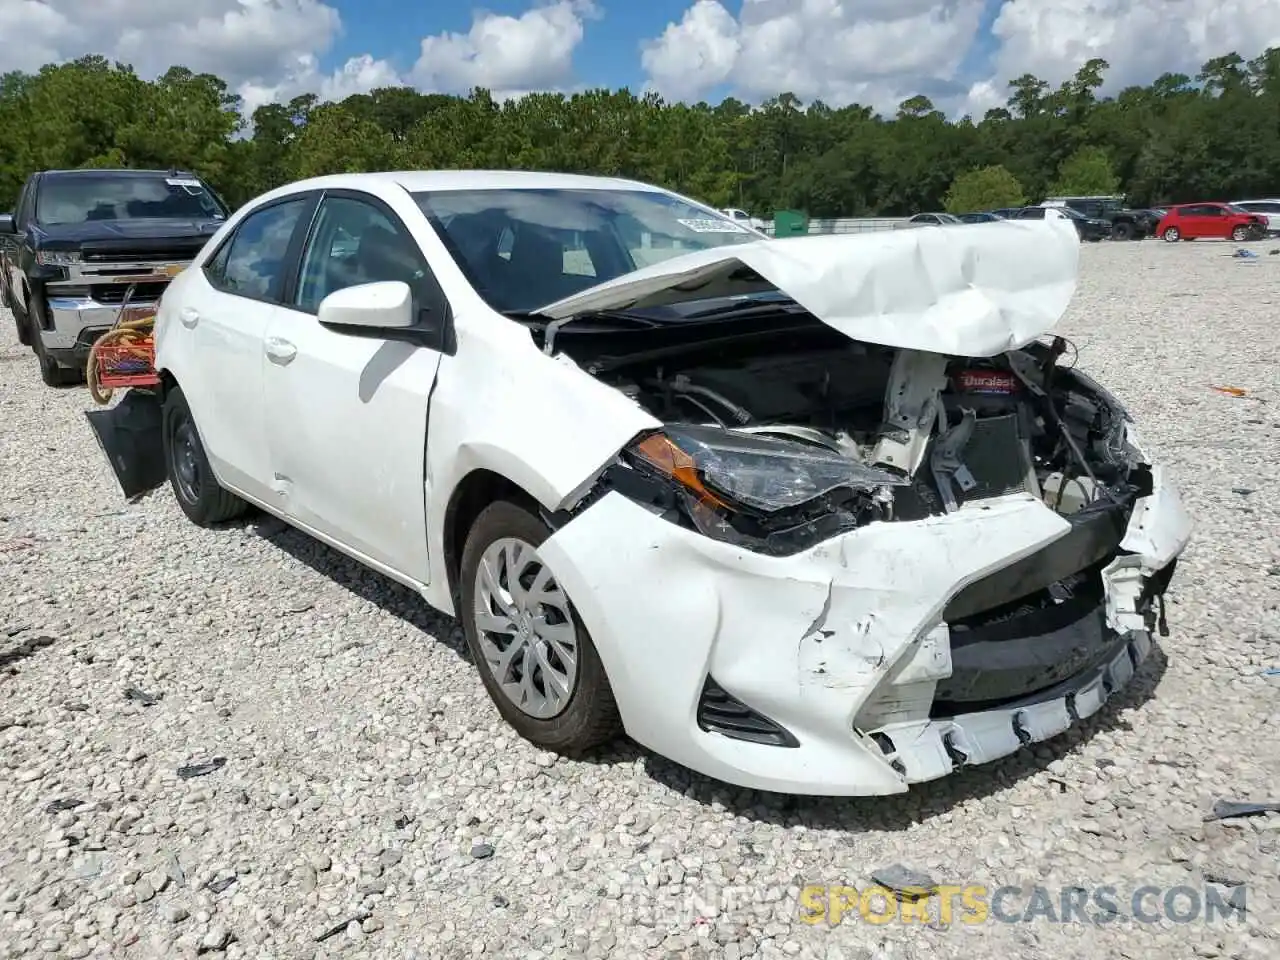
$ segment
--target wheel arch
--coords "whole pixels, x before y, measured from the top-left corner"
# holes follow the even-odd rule
[[[461,560],[467,537],[476,519],[492,503],[502,500],[508,500],[526,508],[536,515],[543,515],[546,509],[526,488],[501,473],[486,467],[477,467],[465,474],[452,491],[446,505],[442,523],[444,568],[448,593],[456,608],[459,602],[461,585],[460,576]]]

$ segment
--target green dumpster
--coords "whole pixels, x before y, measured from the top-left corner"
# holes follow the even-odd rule
[[[809,219],[805,211],[789,210],[775,211],[774,220],[774,237],[784,237],[805,235],[808,233]]]

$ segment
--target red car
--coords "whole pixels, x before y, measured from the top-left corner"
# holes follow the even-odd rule
[[[1156,235],[1168,242],[1175,242],[1182,239],[1230,239],[1237,242],[1264,238],[1267,230],[1267,220],[1263,217],[1226,203],[1208,202],[1178,205],[1171,207],[1157,225]]]

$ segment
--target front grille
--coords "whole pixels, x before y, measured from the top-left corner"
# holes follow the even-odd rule
[[[1038,694],[1113,656],[1120,637],[1106,623],[1105,590],[1101,573],[1102,563],[1059,580],[1036,593],[950,623],[952,674],[938,683],[930,715],[936,718],[996,708]]]
[[[164,238],[153,240],[87,242],[82,247],[82,261],[89,263],[121,262],[126,263],[161,262],[179,262],[191,260],[204,246],[209,237],[191,238]]]
[[[95,284],[90,287],[90,296],[98,303],[117,306],[123,303],[130,286],[126,283]],[[131,303],[146,303],[158,300],[168,285],[168,281],[139,283],[133,285],[133,292],[129,299]]]
[[[726,691],[712,678],[707,676],[697,710],[697,725],[704,731],[718,733],[729,738],[768,745],[793,748],[798,747],[799,743],[791,733],[773,721],[747,706]]]

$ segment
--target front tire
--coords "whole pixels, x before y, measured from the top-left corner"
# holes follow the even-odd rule
[[[1233,229],[1231,239],[1236,242],[1243,242],[1249,239],[1251,232],[1247,227],[1240,226]]]
[[[607,743],[621,734],[622,726],[607,675],[587,631],[564,590],[556,582],[536,551],[551,533],[543,521],[528,510],[509,501],[498,501],[483,510],[470,529],[460,564],[461,600],[459,611],[469,649],[485,687],[503,718],[525,739],[539,747],[560,753],[575,753]]]
[[[32,346],[32,335],[30,325],[26,313],[22,311],[14,298],[9,297],[9,306],[20,345],[30,347]]]
[[[184,514],[196,525],[206,527],[236,518],[246,512],[248,503],[218,485],[181,388],[174,387],[165,398],[162,416],[162,437],[167,476],[176,499]]]
[[[1177,242],[1180,238],[1180,232],[1178,228],[1174,227],[1169,227],[1162,233],[1162,239],[1167,242],[1172,243]]]
[[[55,387],[73,386],[81,381],[80,371],[64,367],[46,352],[42,335],[45,308],[41,295],[34,295],[29,302],[29,308],[26,312],[26,327],[32,348],[38,362],[42,381],[46,386]]]
[[[1112,230],[1112,239],[1118,241],[1128,241],[1133,239],[1135,231],[1133,224],[1125,222],[1113,223]]]

